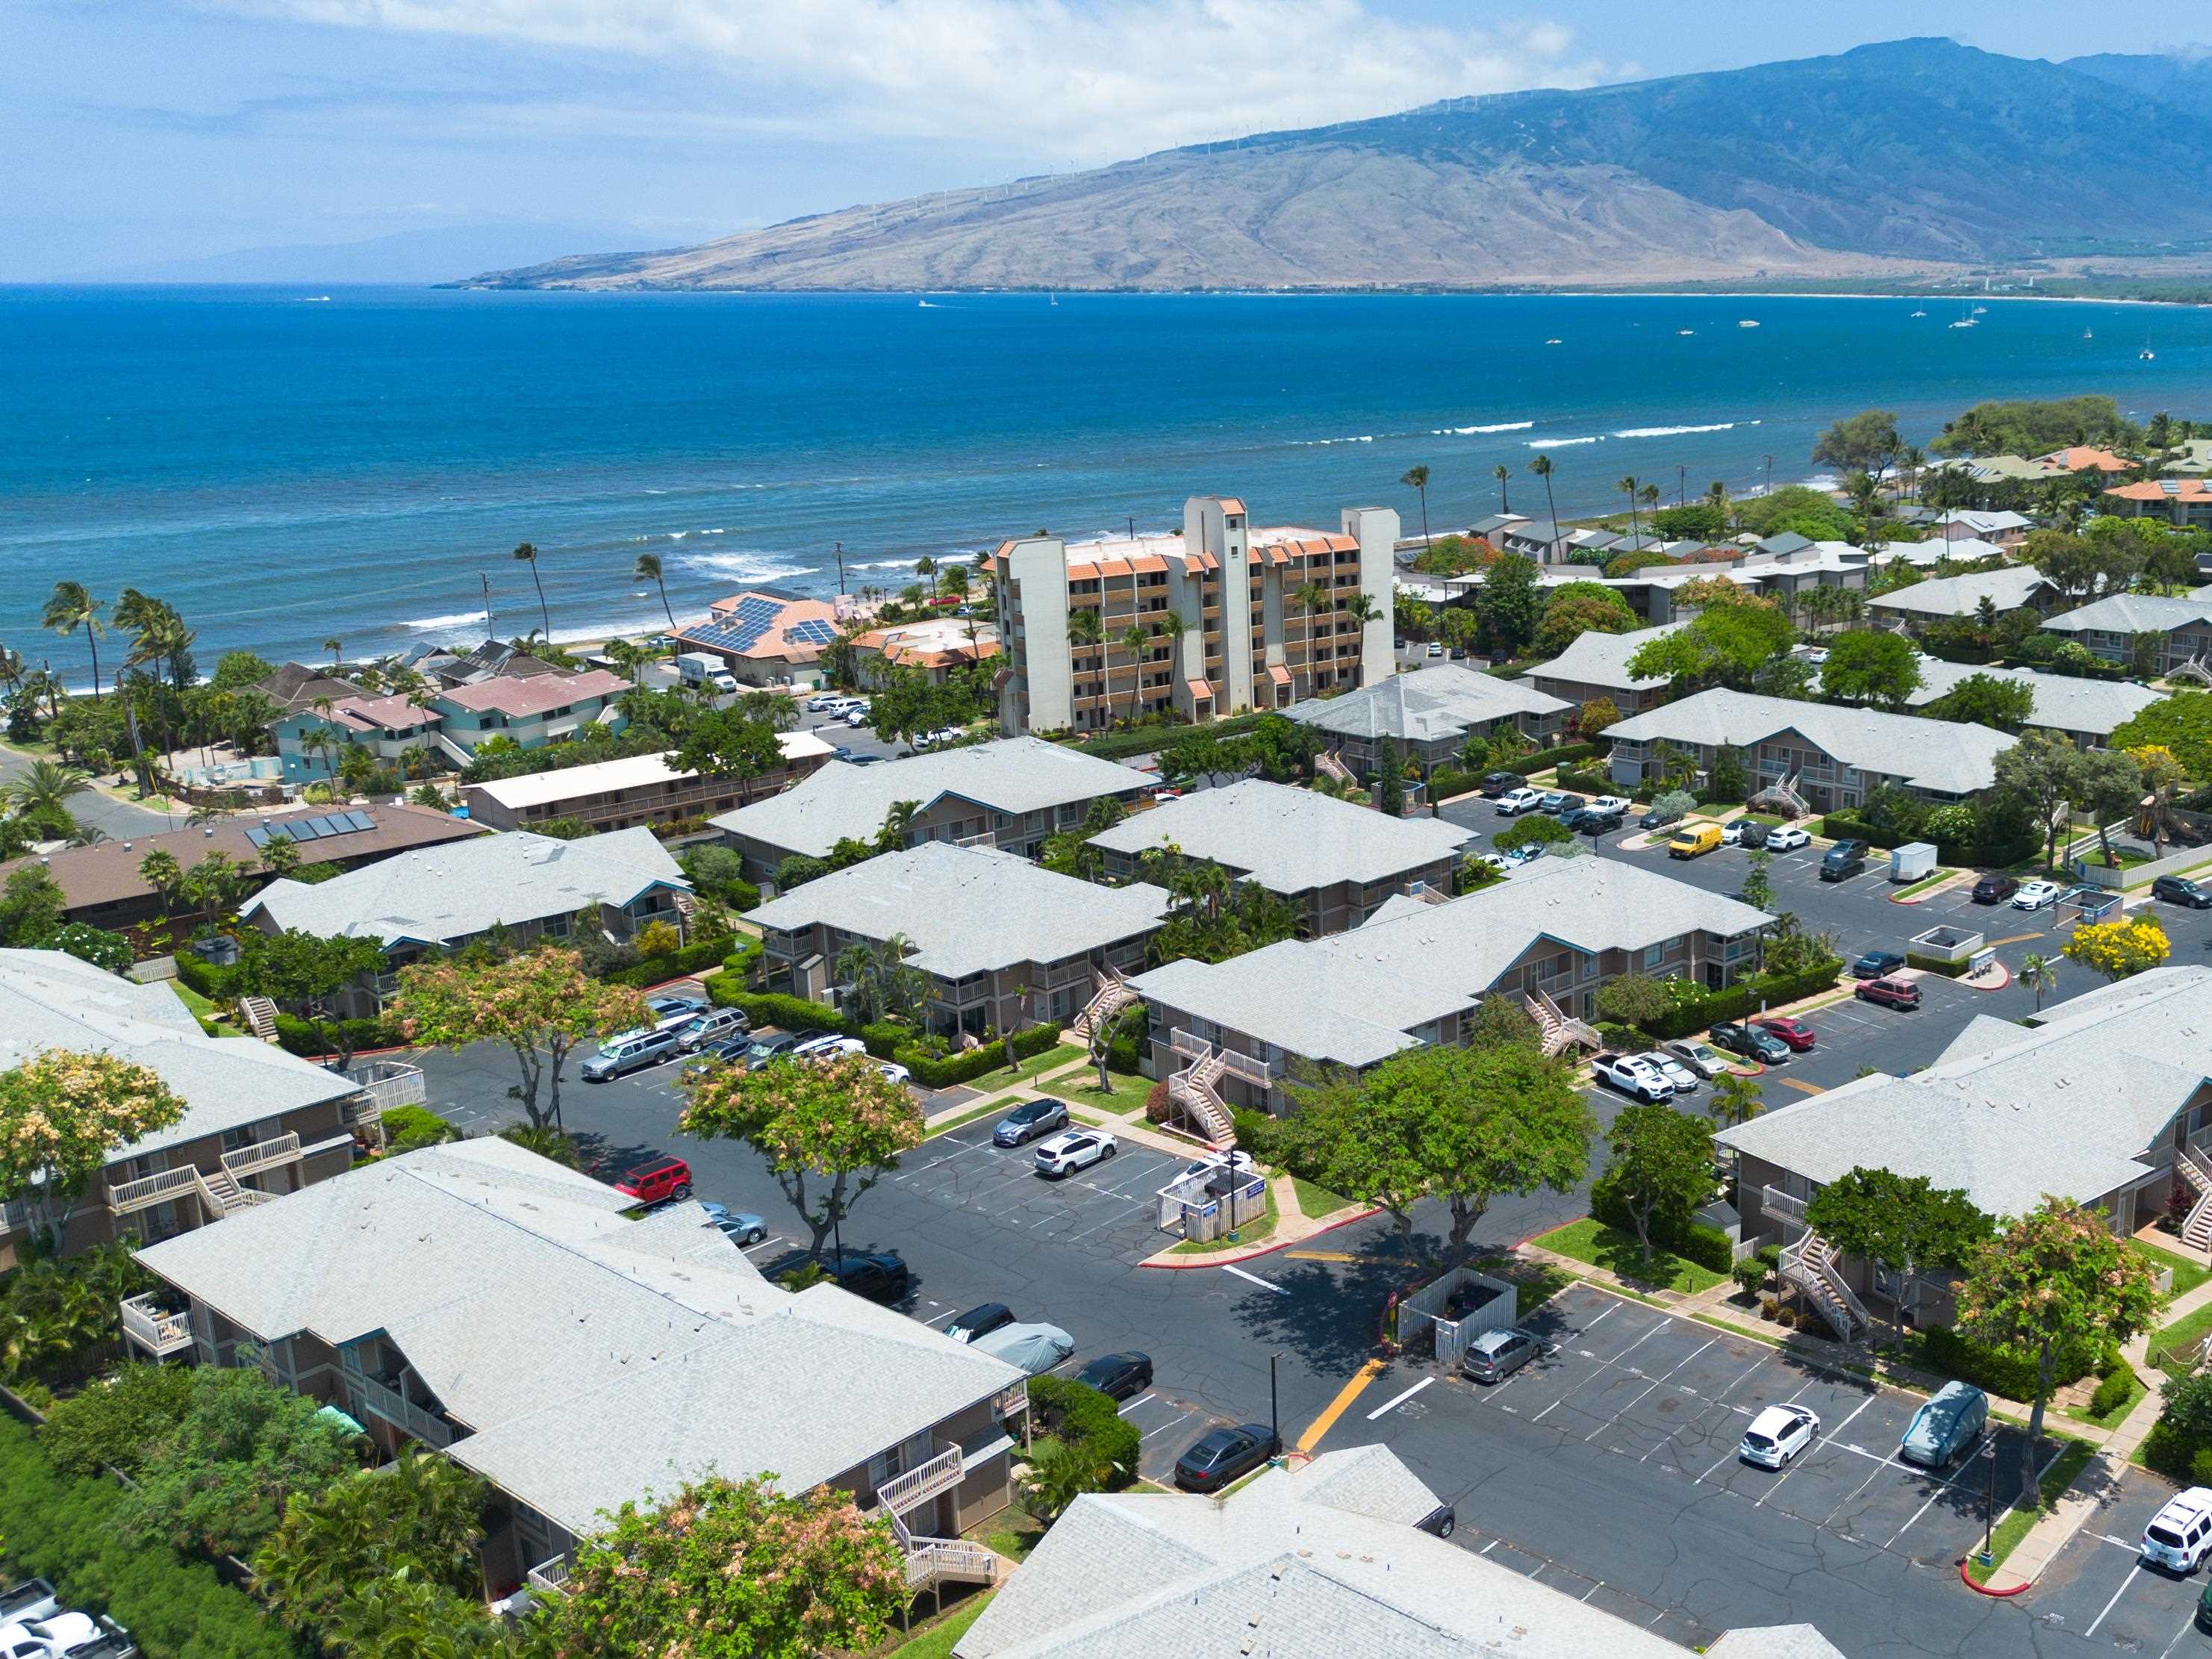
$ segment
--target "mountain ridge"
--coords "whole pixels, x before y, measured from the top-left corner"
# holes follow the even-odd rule
[[[2165,99],[2130,84],[2124,60],[2076,69],[1921,38],[1862,46],[1840,54],[1571,91],[1540,89],[1442,101],[1389,116],[1156,152],[1097,169],[823,212],[688,248],[574,256],[472,278],[466,286],[884,291],[1054,287],[1072,289],[1494,288],[1916,275],[1978,264],[2212,236],[2212,203],[2195,200],[2197,159],[2212,149],[2212,100],[2193,95],[2211,81],[2180,72],[2160,81]]]

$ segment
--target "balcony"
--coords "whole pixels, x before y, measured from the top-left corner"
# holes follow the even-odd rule
[[[179,1199],[199,1188],[199,1175],[195,1168],[185,1166],[110,1186],[108,1206],[113,1215],[120,1217]]]
[[[557,1556],[529,1569],[526,1577],[530,1588],[543,1594],[566,1595],[570,1565],[565,1557]]]
[[[422,1104],[426,1097],[423,1077],[420,1068],[398,1061],[379,1060],[356,1066],[345,1074],[359,1086],[361,1092],[341,1102],[342,1121],[350,1126],[378,1122],[385,1112],[401,1106]]]
[[[343,1352],[343,1366],[347,1382],[368,1410],[424,1444],[441,1450],[448,1447],[463,1434],[434,1411],[409,1399],[398,1385],[403,1380],[396,1374],[387,1380],[370,1376],[362,1366],[358,1351],[350,1347]]]
[[[188,1315],[162,1310],[158,1304],[158,1293],[149,1292],[124,1300],[119,1306],[123,1334],[158,1360],[192,1346],[194,1335]]]
[[[964,1475],[963,1455],[957,1444],[910,1469],[887,1480],[876,1491],[879,1506],[900,1515],[957,1487]]]
[[[234,1178],[242,1178],[260,1171],[298,1161],[302,1155],[299,1136],[295,1131],[222,1154],[222,1164]]]

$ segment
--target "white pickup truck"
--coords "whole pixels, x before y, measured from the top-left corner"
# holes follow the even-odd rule
[[[1676,1090],[1656,1065],[1639,1056],[1607,1053],[1599,1054],[1592,1062],[1594,1076],[1601,1082],[1621,1092],[1648,1103],[1661,1103],[1673,1099]]]
[[[64,1608],[49,1582],[35,1577],[0,1592],[0,1654],[6,1659],[137,1659],[139,1651],[126,1629],[107,1617],[89,1615]]]

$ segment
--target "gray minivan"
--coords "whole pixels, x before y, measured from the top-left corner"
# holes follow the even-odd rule
[[[681,1052],[677,1031],[672,1029],[629,1032],[606,1042],[580,1069],[586,1082],[602,1082],[678,1055]]]
[[[1987,1398],[1982,1390],[1960,1382],[1952,1381],[1919,1408],[1908,1426],[1900,1446],[1901,1457],[1929,1468],[1942,1468],[1974,1443],[1987,1422]]]

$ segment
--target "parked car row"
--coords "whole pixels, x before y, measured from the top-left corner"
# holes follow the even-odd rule
[[[105,1615],[90,1615],[65,1607],[47,1580],[34,1577],[0,1592],[0,1655],[8,1659],[134,1659],[139,1650],[126,1629]]]

